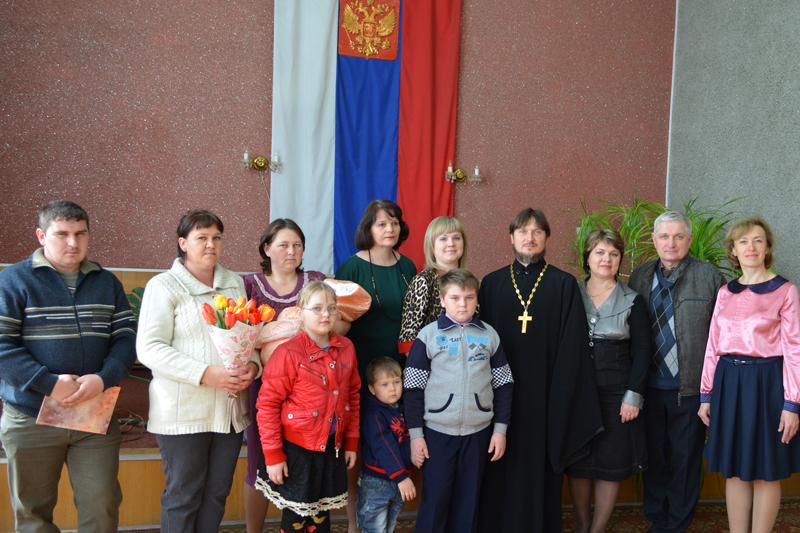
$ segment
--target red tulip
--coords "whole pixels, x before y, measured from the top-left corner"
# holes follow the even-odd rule
[[[249,311],[249,315],[248,320],[249,321],[251,325],[256,325],[260,323],[261,319],[261,315],[258,309],[253,309]]]
[[[227,304],[228,308],[233,308],[236,306],[236,302],[232,298],[228,298],[227,300]]]
[[[252,310],[256,309],[257,305],[256,301],[254,299],[250,299],[243,307],[247,309],[252,311]]]
[[[264,322],[269,322],[274,318],[275,314],[275,310],[266,304],[263,304],[257,308],[260,313],[261,321]]]
[[[202,313],[205,320],[208,325],[216,325],[218,321],[216,313],[213,308],[208,303],[204,303],[202,307]]]
[[[225,315],[225,325],[229,328],[233,327],[236,324],[237,320],[235,314],[230,311],[228,311]]]

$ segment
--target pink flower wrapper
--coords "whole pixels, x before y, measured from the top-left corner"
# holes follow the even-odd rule
[[[228,370],[246,365],[249,361],[255,346],[255,341],[264,323],[256,325],[248,325],[238,321],[231,329],[226,330],[213,326],[208,326],[208,331],[211,338],[214,343],[226,369]]]

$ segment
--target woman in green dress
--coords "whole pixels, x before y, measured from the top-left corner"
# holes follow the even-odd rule
[[[397,351],[403,303],[409,284],[417,272],[413,262],[396,251],[409,235],[408,225],[402,220],[402,210],[393,202],[386,200],[374,200],[367,207],[357,230],[355,240],[356,246],[360,251],[341,264],[336,273],[336,279],[356,282],[372,296],[371,308],[362,316],[353,322],[347,336],[355,345],[360,375],[364,375],[367,365],[373,360],[384,356],[393,358],[404,366],[404,357]]]
[[[398,347],[403,302],[410,282],[417,273],[414,262],[395,251],[409,236],[409,226],[403,221],[401,208],[389,200],[374,200],[367,207],[356,232],[355,244],[360,251],[340,265],[336,273],[336,279],[356,282],[372,296],[372,304],[368,311],[353,322],[347,336],[355,347],[358,364],[359,375],[364,376],[367,365],[373,360],[384,356],[394,358],[404,367],[405,356],[400,354]],[[355,516],[356,485],[360,468],[360,460],[358,465],[349,471],[349,491],[348,516],[350,523],[349,532],[357,532]],[[366,380],[362,379],[362,399],[368,395]]]

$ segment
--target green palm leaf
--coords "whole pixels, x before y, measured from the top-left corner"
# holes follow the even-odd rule
[[[144,288],[137,287],[133,289],[132,288],[132,292],[126,295],[130,306],[136,320],[138,323],[142,300],[144,292]]]

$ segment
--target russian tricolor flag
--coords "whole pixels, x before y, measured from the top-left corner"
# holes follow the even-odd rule
[[[271,179],[270,218],[293,218],[307,235],[304,267],[332,274],[337,266],[355,252],[354,235],[367,203],[383,197],[399,203],[412,234],[400,250],[421,268],[424,262],[422,247],[424,233],[432,217],[453,214],[453,186],[443,178],[449,160],[453,160],[455,143],[461,0],[275,0],[272,153],[279,155],[284,168]]]

